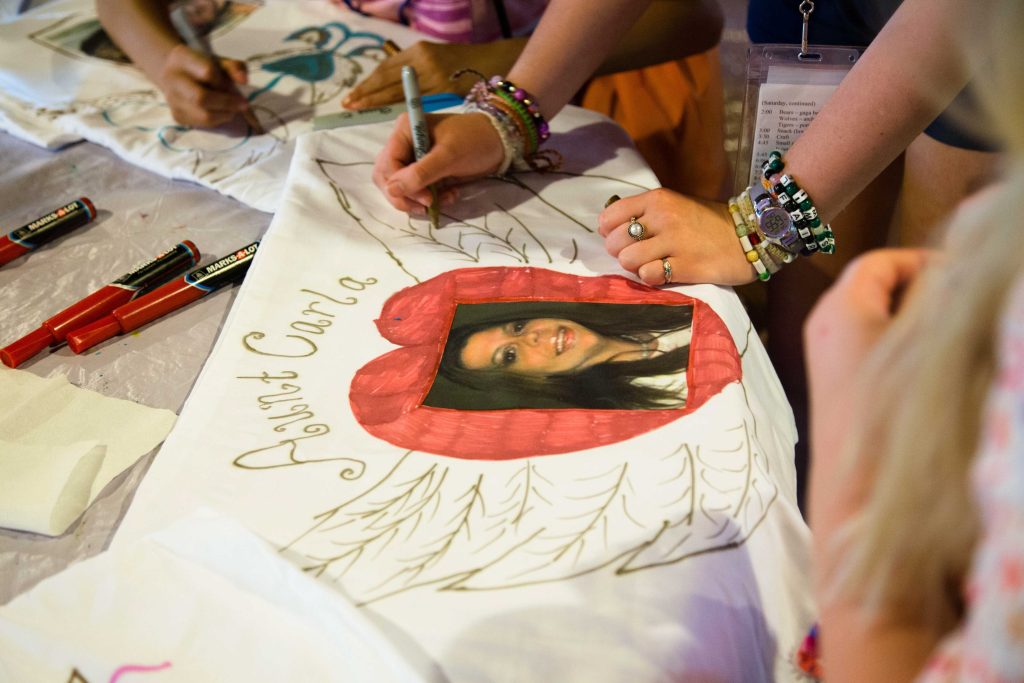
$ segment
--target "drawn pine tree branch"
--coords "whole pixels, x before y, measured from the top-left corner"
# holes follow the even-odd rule
[[[472,539],[471,519],[476,514],[487,516],[481,489],[483,478],[481,474],[469,489],[455,499],[458,501],[465,501],[464,505],[456,511],[449,520],[450,530],[426,545],[429,550],[417,556],[407,558],[410,564],[383,581],[381,585],[385,585],[402,577],[405,584],[420,577],[424,572],[438,564],[454,546],[461,533],[469,543]]]

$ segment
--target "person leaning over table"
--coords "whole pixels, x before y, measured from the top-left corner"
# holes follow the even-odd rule
[[[720,63],[716,46],[723,27],[723,15],[715,0],[650,0],[640,18],[616,40],[613,50],[574,99],[582,106],[612,118],[628,133],[663,186],[686,190],[691,195],[711,199],[722,199],[731,174],[724,148],[724,120]],[[417,69],[423,94],[451,92],[467,95],[474,81],[468,76],[452,80],[451,75],[467,68],[486,74],[505,73],[514,65],[548,0],[331,0],[368,14],[408,24],[428,37],[385,59],[370,75],[354,87],[343,102],[346,109],[363,109],[402,101],[401,67],[409,63]],[[590,11],[603,12],[602,3],[592,3]]]
[[[733,285],[764,279],[792,259],[787,252],[805,253],[789,268],[809,272],[817,282],[788,295],[793,305],[770,319],[769,350],[776,365],[800,352],[799,327],[803,316],[843,262],[872,243],[865,236],[874,222],[890,220],[870,202],[881,194],[867,194],[868,206],[843,210],[889,166],[924,130],[968,82],[970,70],[959,52],[949,48],[963,25],[970,22],[977,3],[960,0],[906,0],[884,27],[813,122],[770,171],[772,194],[765,202],[798,212],[805,224],[786,229],[780,244],[761,241],[760,221],[742,195],[731,205],[706,202],[660,188],[611,203],[599,216],[598,227],[609,253],[650,285],[704,282]],[[406,121],[400,119],[377,160],[373,177],[387,199],[400,210],[419,214],[430,197],[426,186],[440,181],[442,203],[454,202],[461,181],[517,167],[529,167],[535,148],[529,121],[542,132],[616,40],[620,31],[640,14],[644,3],[608,0],[599,16],[580,0],[552,0],[541,22],[504,84],[527,94],[536,112],[523,116],[508,112],[507,95],[492,84],[473,113],[429,116],[434,144],[429,154],[414,164]],[[957,175],[957,170],[940,164],[931,191],[944,208],[975,187],[954,176],[947,185],[938,179]],[[786,384],[799,422],[805,413],[799,394],[799,361]],[[840,243],[839,256],[806,255],[833,249],[836,235]],[[634,218],[644,229],[631,236],[626,230]],[[803,189],[796,202],[782,188],[783,175],[792,194]],[[834,235],[824,229],[841,213]],[[544,145],[536,152],[543,161]]]
[[[907,0],[896,12],[811,125],[784,156],[785,172],[811,196],[823,224],[827,224],[940,113],[968,81],[969,71],[959,52],[948,49],[960,26],[971,18],[975,4],[966,0]],[[600,214],[599,227],[610,253],[649,284],[665,284],[663,258],[672,265],[672,282],[709,282],[734,285],[758,279],[759,271],[739,248],[734,222],[726,205],[696,202],[680,194],[658,189],[613,203]],[[496,114],[494,108],[509,109],[491,85],[482,106],[467,114],[429,115],[434,143],[429,155],[414,163],[407,121],[398,121],[375,167],[375,180],[393,206],[408,212],[423,213],[431,198],[426,186],[442,180],[449,184],[442,196],[450,204],[457,195],[456,183],[507,169],[513,160],[525,166],[517,131],[532,134],[518,116]],[[530,96],[541,118],[534,119],[541,129],[567,102],[615,44],[623,26],[633,24],[647,3],[630,0],[607,0],[598,14],[583,0],[552,0],[538,27],[504,84]],[[631,239],[626,230],[631,218],[639,218],[646,228],[644,239]]]
[[[965,88],[887,165],[878,165],[880,172],[830,220],[835,233],[843,237],[835,258],[797,260],[783,276],[768,281],[764,314],[767,349],[792,406],[801,437],[796,449],[799,482],[798,490],[803,492],[807,455],[807,401],[803,343],[796,322],[805,319],[812,305],[852,257],[866,250],[892,243],[910,247],[923,245],[935,226],[947,217],[960,200],[985,184],[994,172],[999,156],[994,142],[985,130],[985,116],[974,103],[970,88]],[[899,6],[902,0],[819,0],[812,3],[799,0],[750,0],[746,27],[753,43],[799,44],[803,19],[800,9],[814,7],[809,16],[809,35],[812,45],[869,45]],[[895,55],[891,70],[901,78],[915,77],[920,69],[908,64],[900,73],[899,55]],[[809,195],[820,201],[814,190]],[[873,85],[861,81],[865,89]]]
[[[423,41],[386,60],[345,100],[348,108],[359,109],[402,100],[400,66],[410,63],[417,68],[422,92],[466,92],[472,83],[448,80],[454,70],[468,67],[483,71],[502,70],[513,64],[527,39],[518,37],[502,39],[496,7],[500,3],[509,19],[508,31],[528,31],[544,10],[545,0],[466,0],[444,3],[442,12],[437,12],[437,1],[339,0],[334,4],[345,4],[339,11],[355,11],[407,23],[433,37],[479,43],[444,45]],[[231,121],[251,106],[236,86],[249,82],[245,62],[220,57],[218,70],[210,58],[187,47],[169,22],[169,0],[96,0],[100,22],[116,43],[163,92],[174,118],[179,124],[212,128]],[[619,38],[616,50],[609,54],[602,68],[607,72],[644,66],[707,50],[718,43],[723,17],[714,0],[654,0],[633,31]],[[679,27],[685,27],[691,40],[678,41]]]
[[[818,303],[804,329],[810,385],[812,458],[810,516],[822,674],[826,681],[1024,682],[1024,241],[1024,62],[1016,52],[1024,26],[1024,4],[1016,0],[973,2],[971,21],[946,49],[957,49],[965,41],[975,62],[986,66],[977,74],[978,93],[1007,152],[1003,177],[957,210],[940,253],[914,248],[873,250],[853,262]]]
[[[450,75],[462,69],[471,68],[484,74],[506,73],[514,64],[528,41],[528,35],[542,15],[548,0],[464,0],[457,2],[386,0],[331,0],[366,14],[405,23],[428,37],[448,41],[444,43],[422,40],[390,57],[348,94],[342,103],[351,110],[402,102],[401,67],[408,64],[417,68],[422,93],[454,92],[466,96],[472,84],[472,79],[451,80]],[[593,74],[600,75],[656,64],[707,50],[718,43],[723,21],[720,9],[714,0],[652,0],[638,19],[619,39]],[[600,4],[594,4],[590,10],[600,14]],[[508,16],[506,23],[498,20],[503,14]],[[680,40],[679,35],[686,35],[688,40]]]

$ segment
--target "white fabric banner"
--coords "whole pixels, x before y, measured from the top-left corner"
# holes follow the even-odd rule
[[[370,180],[372,162],[389,131],[389,124],[314,133],[301,138],[282,202],[210,358],[115,538],[116,547],[203,505],[238,518],[304,570],[335,586],[382,620],[408,657],[427,656],[449,681],[525,681],[786,680],[798,677],[789,661],[813,619],[806,571],[808,534],[795,504],[792,414],[752,324],[732,290],[711,286],[652,289],[624,276],[596,233],[596,216],[610,194],[630,195],[657,184],[621,129],[597,114],[571,108],[559,115],[550,145],[566,154],[566,167],[558,173],[487,179],[466,187],[435,229],[388,206]],[[550,363],[613,347],[620,350],[538,377],[522,373],[536,349]],[[629,369],[641,375],[607,394],[591,373]],[[625,395],[644,395],[652,386],[665,405],[605,408]],[[614,306],[620,332],[582,320]],[[677,358],[674,348],[683,348],[684,371],[640,371]],[[569,397],[554,391],[567,376]],[[497,334],[512,340],[489,346]],[[671,323],[648,322],[666,313]],[[551,334],[531,332],[545,323]]]
[[[426,680],[400,654],[369,619],[342,596],[307,577],[236,522],[205,510],[131,544],[73,565],[0,609],[0,680],[66,683],[95,683],[120,680],[245,682],[316,681],[344,683],[421,683]]]
[[[420,38],[416,33],[398,24],[366,17],[322,0],[233,0],[223,6],[211,35],[215,53],[247,62],[251,84],[243,89],[267,134],[255,135],[241,119],[214,131],[176,125],[158,88],[126,59],[100,27],[92,0],[55,0],[0,26],[0,128],[36,144],[54,148],[82,138],[109,147],[126,160],[165,176],[195,181],[264,211],[275,211],[297,136],[312,129],[314,116],[339,112],[343,94],[372,71],[385,56],[381,45],[387,37],[406,47]]]

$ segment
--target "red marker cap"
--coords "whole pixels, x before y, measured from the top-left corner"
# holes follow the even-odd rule
[[[0,237],[0,265],[1,265],[13,260],[30,251],[28,247],[23,246],[4,237]]]
[[[112,315],[108,315],[76,330],[67,336],[67,344],[75,354],[79,354],[95,345],[122,333],[121,323]]]
[[[0,360],[9,367],[14,368],[52,344],[55,340],[54,336],[46,327],[41,327],[0,350]]]
[[[1,349],[0,360],[11,368],[16,367],[50,345],[64,341],[69,331],[77,329],[110,313],[121,305],[134,299],[139,292],[163,282],[177,273],[195,264],[199,258],[199,251],[192,242],[185,240],[153,258],[139,265],[113,282],[95,291],[43,322],[41,328]]]

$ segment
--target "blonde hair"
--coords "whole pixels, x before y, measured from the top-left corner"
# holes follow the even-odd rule
[[[960,591],[978,535],[977,511],[971,494],[969,474],[977,449],[985,402],[995,371],[1000,319],[1010,289],[1024,271],[1024,62],[1015,57],[1014,42],[1024,30],[1024,2],[1007,0],[993,4],[984,38],[990,50],[976,83],[1011,162],[1000,185],[986,192],[984,205],[967,206],[954,217],[946,245],[947,256],[928,270],[863,369],[862,381],[872,397],[845,454],[847,467],[872,468],[877,479],[864,510],[836,541],[848,546],[845,562],[830,579],[834,589],[874,610],[922,620],[942,635],[960,620]]]

